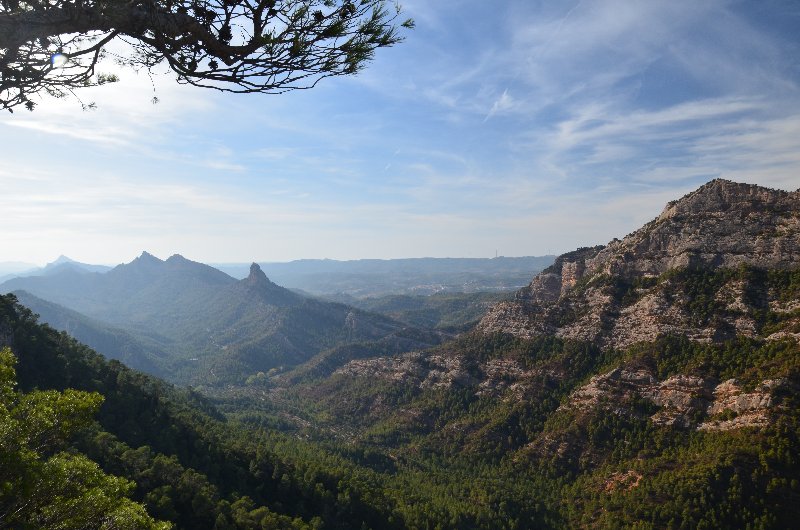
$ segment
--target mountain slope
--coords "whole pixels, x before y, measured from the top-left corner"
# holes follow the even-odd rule
[[[564,254],[509,301],[497,303],[482,319],[474,333],[430,351],[352,361],[335,372],[334,377],[362,379],[368,377],[421,389],[471,389],[475,396],[490,396],[515,404],[538,399],[562,387],[561,399],[585,403],[571,408],[593,409],[599,402],[645,399],[660,409],[651,421],[708,429],[764,424],[766,415],[775,413],[773,396],[784,392],[796,364],[792,359],[800,337],[800,194],[716,180],[668,206],[660,217],[621,241]],[[757,404],[732,411],[743,415],[738,422],[717,425],[714,415],[736,400]],[[747,381],[745,388],[730,378]],[[743,421],[749,413],[754,421]]]
[[[13,291],[20,303],[39,315],[39,321],[47,324],[56,329],[61,330],[97,351],[102,352],[107,358],[120,360],[131,368],[155,375],[164,374],[164,365],[167,355],[163,346],[164,340],[150,339],[141,334],[137,335],[101,322],[59,305],[41,299],[24,291]]]
[[[105,471],[137,482],[133,499],[144,504],[151,515],[173,522],[177,529],[216,528],[244,529],[265,528],[349,528],[354,521],[369,527],[398,528],[388,520],[386,502],[376,501],[374,507],[359,497],[379,499],[382,495],[364,492],[356,469],[335,462],[322,448],[261,431],[244,430],[241,426],[224,419],[209,403],[193,391],[175,388],[157,379],[128,369],[116,361],[107,362],[94,352],[65,335],[37,322],[34,316],[11,295],[0,295],[0,350],[9,346],[18,360],[17,373],[21,391],[74,389],[100,393],[105,399],[97,417],[99,423],[85,429],[65,446],[73,453],[80,451],[101,465]],[[55,420],[52,411],[42,413],[39,421]],[[100,490],[93,492],[95,501],[104,493]],[[9,456],[3,449],[0,456]]]
[[[622,240],[565,254],[508,302],[500,302],[487,313],[475,331],[430,350],[352,360],[328,376],[284,391],[313,405],[304,419],[339,434],[355,446],[378,447],[399,461],[424,454],[448,463],[467,457],[477,466],[512,467],[521,476],[547,476],[562,483],[558,501],[563,527],[720,528],[788,528],[800,514],[800,486],[792,480],[800,458],[800,194],[716,180],[668,206],[660,217]]]
[[[773,301],[770,293],[758,291],[757,281],[732,274],[715,286],[703,285],[697,271],[749,267],[761,270],[778,270],[796,267],[800,262],[800,192],[791,193],[717,179],[667,206],[658,218],[621,240],[615,240],[607,245],[583,249],[560,256],[552,266],[541,273],[511,301],[499,304],[483,318],[478,328],[486,333],[502,332],[521,337],[548,335],[599,342],[609,347],[625,347],[638,341],[651,340],[664,333],[686,334],[698,340],[719,341],[740,334],[751,336],[757,335],[757,314]],[[705,318],[698,304],[712,296],[714,319]]]
[[[145,252],[131,263],[121,265],[104,274],[67,271],[43,277],[17,278],[3,284],[0,289],[23,289],[38,297],[64,306],[96,320],[124,330],[168,354],[163,360],[161,373],[175,381],[208,385],[242,383],[250,376],[275,368],[298,365],[327,349],[351,343],[387,340],[396,346],[391,351],[404,351],[408,348],[431,346],[441,341],[441,334],[418,333],[415,341],[392,339],[413,336],[407,324],[340,304],[303,297],[271,282],[257,264],[252,264],[249,277],[238,281],[213,268],[175,255],[163,261]]]

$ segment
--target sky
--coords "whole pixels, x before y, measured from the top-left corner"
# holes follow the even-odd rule
[[[493,257],[555,254],[625,236],[658,215],[666,203],[717,177],[789,190],[800,189],[800,4],[794,0],[646,0],[537,1],[533,0],[406,0],[402,9],[417,22],[402,44],[378,51],[374,60],[359,76],[325,79],[314,89],[277,95],[235,95],[177,85],[169,74],[118,70],[121,82],[77,93],[83,102],[96,102],[97,110],[84,111],[76,98],[43,99],[35,111],[0,115],[0,260],[44,264],[61,254],[86,263],[125,263],[146,250],[162,258],[178,253],[201,262],[285,261],[303,258]]]

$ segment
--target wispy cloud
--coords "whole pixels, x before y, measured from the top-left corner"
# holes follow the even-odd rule
[[[497,114],[511,109],[514,105],[514,101],[512,97],[508,94],[508,89],[504,89],[503,93],[501,95],[494,103],[484,119],[484,123]]]
[[[376,62],[358,77],[326,80],[313,90],[279,96],[232,96],[176,85],[168,75],[154,78],[159,105],[150,104],[154,88],[149,76],[119,69],[122,83],[81,93],[85,101],[97,101],[98,111],[84,112],[77,101],[43,101],[38,111],[0,119],[0,138],[4,146],[0,201],[7,219],[0,237],[0,248],[25,249],[11,257],[45,261],[56,253],[39,249],[58,241],[84,249],[79,258],[102,252],[125,256],[144,247],[168,255],[176,251],[213,260],[422,255],[493,255],[495,247],[507,255],[566,250],[619,237],[655,215],[665,202],[716,176],[793,189],[800,187],[800,16],[790,0],[771,3],[674,0],[574,0],[567,2],[456,0],[408,0],[406,13],[419,23],[399,47],[378,51]]]

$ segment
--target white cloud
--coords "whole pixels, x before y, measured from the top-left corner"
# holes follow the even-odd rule
[[[327,80],[311,91],[277,96],[227,96],[175,84],[169,76],[155,77],[159,105],[153,105],[150,77],[120,69],[121,83],[81,93],[85,101],[97,100],[98,111],[82,112],[77,101],[45,101],[33,114],[19,113],[0,121],[0,139],[5,145],[0,202],[11,219],[0,236],[0,248],[23,248],[32,254],[59,241],[83,247],[86,259],[106,251],[120,257],[145,248],[168,255],[176,251],[212,260],[431,255],[492,255],[497,246],[506,254],[540,253],[605,242],[652,218],[665,203],[715,175],[791,189],[800,186],[800,100],[796,62],[797,38],[782,36],[742,14],[748,3],[722,1],[654,0],[601,0],[489,3],[479,0],[412,1],[406,6],[419,25],[398,48],[380,51],[375,63],[360,77]]]
[[[508,93],[508,89],[505,89],[501,95],[494,103],[485,118],[484,123],[497,114],[507,111],[513,108],[514,104],[514,100]]]

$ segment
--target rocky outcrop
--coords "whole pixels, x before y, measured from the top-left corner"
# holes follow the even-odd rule
[[[529,382],[536,372],[523,369],[517,361],[510,359],[491,359],[481,367],[482,380],[479,384],[476,395],[498,397],[509,394],[517,399],[522,399],[529,388]]]
[[[730,379],[718,385],[713,391],[713,401],[707,409],[708,419],[697,427],[701,430],[729,430],[742,427],[762,427],[769,424],[769,413],[773,406],[773,392],[788,383],[782,379],[776,379],[764,380],[753,392],[744,392],[736,379]]]
[[[713,384],[698,377],[679,375],[658,382],[650,370],[645,369],[617,368],[607,373],[593,377],[590,382],[573,393],[562,408],[575,410],[588,411],[600,406],[618,414],[641,416],[631,404],[638,399],[644,399],[661,408],[651,418],[656,424],[688,426],[692,415],[699,411],[704,411],[710,402]]]
[[[629,470],[625,472],[617,472],[613,473],[604,481],[602,489],[606,492],[609,493],[616,491],[629,491],[637,487],[644,476],[633,470]]]
[[[439,354],[427,355],[420,352],[412,352],[400,356],[358,360],[351,361],[334,372],[334,374],[382,379],[416,386],[423,389],[428,388],[448,388],[455,385],[464,386],[471,385],[477,382],[466,367],[462,357]]]
[[[669,202],[658,218],[621,240],[614,241],[586,262],[587,272],[628,275],[657,275],[671,269],[690,266],[735,267],[744,264],[762,268],[785,268],[797,263],[800,256],[800,194],[718,179],[716,179],[678,200]]]
[[[575,287],[586,274],[586,263],[588,259],[595,257],[604,247],[599,245],[594,247],[585,247],[559,256],[552,265],[536,276],[529,285],[517,292],[515,300],[533,303],[543,303],[556,301]]]
[[[460,387],[472,387],[476,396],[490,397],[507,401],[517,401],[529,398],[532,390],[547,382],[560,379],[562,375],[555,370],[544,367],[537,369],[527,369],[514,359],[495,358],[479,363],[469,361],[455,352],[442,353],[412,352],[397,356],[355,360],[349,362],[334,373],[352,377],[379,379],[413,386],[421,390]]]
[[[615,239],[605,246],[585,248],[560,256],[551,267],[535,277],[529,285],[518,292],[514,300],[497,305],[484,316],[477,329],[484,333],[506,333],[526,338],[547,334],[597,342],[605,346],[622,348],[639,341],[649,341],[662,334],[679,333],[699,341],[719,341],[738,335],[754,336],[757,326],[752,315],[763,307],[753,307],[754,295],[742,281],[732,282],[716,294],[724,310],[712,323],[700,322],[685,310],[681,286],[669,281],[655,282],[665,272],[685,268],[734,268],[744,265],[767,269],[786,269],[800,265],[800,193],[780,191],[717,179],[680,199],[669,203],[659,217],[621,240]],[[756,293],[755,301],[769,303],[769,293]],[[625,298],[619,291],[622,285],[632,289]]]
[[[617,414],[643,418],[647,417],[656,424],[696,428],[700,430],[727,430],[744,427],[763,427],[769,423],[769,415],[774,406],[773,392],[785,385],[786,381],[781,379],[765,380],[752,392],[744,392],[734,378],[716,385],[714,379],[678,374],[658,382],[651,370],[639,367],[621,367],[591,378],[587,384],[574,391],[560,409],[584,412],[600,409]],[[657,411],[648,415],[643,414],[636,405],[640,399],[658,407]],[[698,418],[705,420],[698,424]]]

